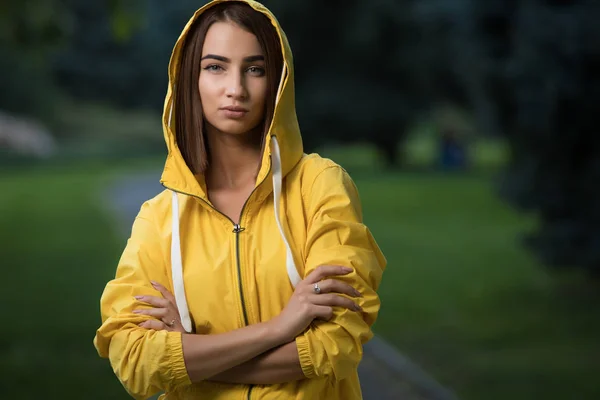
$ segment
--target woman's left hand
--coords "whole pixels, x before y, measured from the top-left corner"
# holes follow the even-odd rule
[[[140,296],[134,296],[138,300],[154,307],[147,309],[137,309],[132,312],[142,315],[146,315],[157,318],[145,321],[139,324],[140,327],[148,329],[187,333],[182,325],[180,316],[176,304],[174,296],[163,286],[157,282],[151,281],[152,286],[161,293],[163,297],[149,296],[150,295]]]

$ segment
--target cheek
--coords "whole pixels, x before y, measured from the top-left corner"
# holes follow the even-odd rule
[[[217,91],[217,86],[213,79],[208,76],[204,76],[201,74],[198,81],[198,88],[201,100],[203,107],[209,106],[216,101]]]

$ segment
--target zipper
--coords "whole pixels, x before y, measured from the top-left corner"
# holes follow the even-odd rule
[[[236,252],[236,261],[238,281],[239,293],[241,301],[244,322],[244,326],[248,326],[248,319],[243,289],[242,283],[241,268],[240,253],[239,248],[239,236],[245,229],[238,224],[234,224],[233,234],[235,232]],[[253,387],[253,385],[249,385],[249,388],[247,396],[247,400],[250,400]],[[240,220],[241,222],[241,215]]]
[[[240,226],[240,224],[236,224],[232,219],[218,210],[207,201],[200,197],[192,194],[173,189],[163,184],[162,184],[165,188],[175,192],[194,197],[202,201],[209,207],[230,221],[234,227],[233,232],[236,236],[236,257],[237,273],[239,292],[242,307],[244,323],[244,327],[248,325],[248,319],[242,283],[240,254],[239,249],[239,233],[244,231],[245,229]],[[244,203],[240,212],[240,221],[241,223],[244,211],[248,202],[257,189],[262,185],[271,171],[272,163],[269,161],[269,167],[265,177],[252,191]],[[251,395],[254,385],[249,385],[249,388],[247,396],[247,400],[251,400]]]
[[[245,230],[245,228],[243,228],[238,224],[234,224],[233,234],[235,232],[236,252],[236,263],[238,280],[239,292],[242,305],[243,316],[244,322],[244,326],[248,326],[248,319],[245,302],[242,285],[241,267],[239,245],[239,234]]]

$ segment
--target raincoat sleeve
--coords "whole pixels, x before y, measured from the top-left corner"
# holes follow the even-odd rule
[[[326,321],[314,321],[305,333],[297,337],[296,341],[301,366],[306,378],[316,378],[329,377],[339,380],[352,376],[356,373],[363,352],[362,345],[373,337],[371,326],[375,321],[380,308],[380,301],[377,292],[386,264],[385,259],[369,230],[363,223],[360,201],[356,186],[345,170],[338,166],[325,168],[315,179],[306,201],[308,228],[305,256],[305,276],[321,265],[339,265],[349,267],[354,270],[351,274],[339,278],[357,289],[364,297],[357,299],[363,309],[363,313],[335,307],[333,319]]]
[[[137,399],[146,399],[161,391],[170,391],[180,386],[191,384],[183,359],[181,333],[175,332],[147,330],[136,325],[151,317],[137,315],[131,312],[137,308],[144,308],[143,304],[136,300],[133,296],[144,295],[162,296],[151,285],[151,280],[157,281],[172,290],[170,281],[166,274],[165,260],[160,241],[157,227],[153,221],[149,205],[145,202],[134,222],[131,236],[121,257],[117,269],[115,278],[107,284],[101,298],[101,310],[102,324],[96,333],[94,344],[100,356],[109,359],[114,372],[129,394]]]

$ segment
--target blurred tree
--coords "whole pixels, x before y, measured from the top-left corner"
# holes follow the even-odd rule
[[[2,89],[0,96],[0,108],[17,113],[50,114],[49,106],[56,89],[52,83],[48,58],[66,38],[69,33],[70,22],[68,10],[64,3],[59,1],[38,1],[29,2],[17,1],[5,1],[0,4],[0,51],[2,55],[0,59],[0,85]]]
[[[298,111],[306,149],[311,152],[319,145],[329,142],[344,144],[359,143],[372,143],[380,150],[382,157],[388,165],[401,164],[401,154],[400,148],[409,126],[425,106],[425,100],[422,89],[424,74],[419,73],[421,68],[418,32],[412,17],[413,1],[375,0],[368,3],[356,0],[348,1],[333,0],[325,2],[313,0],[309,1],[290,1],[273,7],[289,38],[295,55]],[[297,21],[310,21],[310,28],[304,23]]]
[[[74,27],[75,39],[58,55],[54,73],[61,85],[77,98],[106,102],[118,107],[135,108],[152,108],[158,111],[162,108],[167,82],[167,67],[173,46],[182,28],[196,9],[206,2],[183,0],[175,2],[166,2],[158,0],[147,0],[137,8],[138,16],[138,26],[134,33],[126,40],[116,41],[110,22],[115,20],[110,11],[100,3],[80,3],[73,9],[77,22]]]
[[[75,38],[77,19],[74,9],[83,2],[73,0],[33,0],[27,1],[10,0],[0,3],[0,51],[3,55],[0,59],[0,86],[4,89],[0,93],[0,108],[14,113],[34,115],[46,120],[52,120],[56,102],[60,92],[54,80],[53,71],[55,55]],[[106,9],[112,34],[115,39],[124,40],[132,35],[139,17],[135,12],[139,6],[139,1],[111,0],[107,2],[96,0],[86,2],[90,7],[94,5]]]
[[[551,0],[521,1],[511,34],[514,47],[506,77],[512,91],[514,117],[509,120],[509,138],[513,155],[503,193],[513,203],[540,216],[540,226],[528,237],[528,244],[545,263],[555,266],[581,266],[597,274],[600,270],[600,167],[600,115],[596,108],[600,100],[600,27],[596,21],[600,11],[600,3],[593,0],[571,2]]]
[[[478,129],[482,134],[493,135],[502,134],[505,130],[503,125],[504,105],[500,100],[510,93],[504,82],[504,73],[511,49],[510,26],[514,9],[518,0],[491,0],[483,2],[468,0],[422,0],[417,4],[415,15],[421,36],[421,45],[426,53],[424,65],[427,70],[427,95],[435,104],[448,103],[470,108],[474,111]]]

